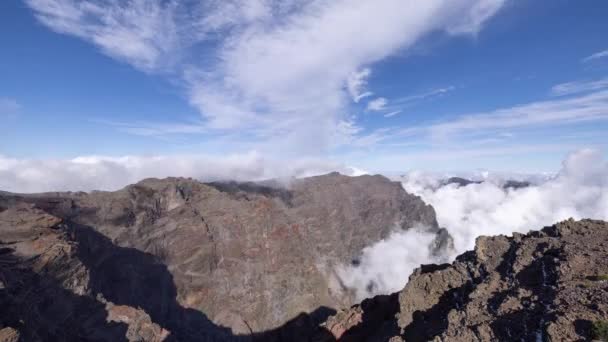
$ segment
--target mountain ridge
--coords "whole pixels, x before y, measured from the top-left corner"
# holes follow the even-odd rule
[[[473,250],[460,254],[453,263],[440,265],[423,265],[412,273],[403,290],[389,296],[381,296],[365,300],[362,304],[341,311],[329,318],[323,325],[334,336],[329,340],[352,341],[522,341],[586,341],[594,339],[592,326],[608,321],[608,282],[602,279],[608,278],[608,222],[593,220],[575,221],[571,219],[527,234],[514,233],[512,237],[503,236],[479,237]]]
[[[407,194],[398,183],[374,176],[355,178],[332,174],[297,182],[286,188],[237,183],[206,184],[188,179],[148,179],[115,192],[20,194],[0,193],[0,308],[0,341],[91,340],[164,341],[432,341],[546,341],[591,339],[593,323],[608,320],[608,265],[608,223],[591,220],[569,220],[526,234],[477,238],[475,249],[462,254],[451,264],[422,265],[411,274],[405,287],[396,293],[372,297],[350,307],[354,300],[332,300],[329,278],[314,256],[329,256],[336,262],[349,262],[365,246],[385,237],[396,228],[408,230],[415,221],[426,220],[429,231],[436,233],[438,248],[449,248],[449,236],[436,225],[434,210],[415,196]],[[258,309],[258,323],[247,314],[250,308]],[[301,303],[292,311],[283,309],[294,303]]]
[[[363,248],[388,236],[394,230],[405,230],[421,223],[441,241],[450,238],[437,224],[434,209],[404,190],[401,184],[380,176],[348,177],[334,173],[327,175],[295,180],[286,188],[271,188],[265,185],[214,183],[208,184],[185,178],[147,179],[114,192],[21,194],[4,194],[0,196],[0,209],[6,218],[11,216],[5,211],[20,205],[34,205],[30,210],[39,210],[64,222],[82,238],[78,243],[92,252],[79,256],[83,261],[92,260],[99,255],[105,258],[103,263],[88,262],[96,274],[87,290],[94,297],[101,293],[110,302],[145,308],[155,323],[170,323],[185,309],[204,312],[214,324],[231,328],[235,334],[253,334],[284,325],[288,320],[321,307],[329,308],[347,306],[355,302],[354,294],[342,284],[332,267],[349,263],[356,258]],[[152,270],[159,268],[157,261],[167,269],[148,272],[161,278],[148,280],[146,271],[115,275],[114,270],[130,264],[124,255],[138,255],[130,265],[133,269]],[[167,299],[153,299],[153,293],[160,290],[172,293]],[[173,333],[189,335],[188,328],[173,326]],[[3,231],[10,232],[14,230],[10,222],[3,222]],[[154,258],[145,257],[134,251],[148,254]],[[435,244],[445,249],[447,242]],[[149,283],[164,284],[160,289]]]

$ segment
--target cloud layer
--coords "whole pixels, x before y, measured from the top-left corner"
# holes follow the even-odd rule
[[[542,101],[484,113],[464,115],[454,120],[437,124],[430,127],[431,134],[439,139],[458,134],[468,133],[480,130],[494,130],[543,125],[551,125],[603,120],[608,119],[608,90],[602,90],[594,93],[582,95],[577,97],[555,100]],[[565,94],[584,90],[575,90],[568,86],[558,87],[558,92]]]
[[[581,62],[585,63],[601,59],[608,57],[608,50],[604,50],[595,53],[581,60],[583,61]]]
[[[421,196],[424,201],[435,208],[440,226],[447,228],[454,239],[455,250],[448,255],[436,257],[430,254],[431,235],[419,229],[403,232],[395,232],[387,239],[366,248],[362,253],[360,266],[341,267],[338,273],[346,285],[355,289],[359,298],[398,291],[405,285],[410,274],[418,265],[443,261],[441,257],[449,259],[473,248],[476,237],[483,235],[510,234],[514,232],[526,233],[571,217],[577,219],[588,218],[608,220],[608,163],[598,151],[582,150],[568,156],[564,162],[561,170],[554,176],[542,181],[545,176],[533,177],[538,184],[527,188],[504,190],[503,179],[491,176],[487,182],[460,187],[455,184],[441,186],[441,179],[435,175],[416,172],[411,172],[403,178],[403,186],[409,192]]]
[[[461,253],[473,247],[475,238],[480,235],[509,234],[513,232],[526,232],[532,229],[537,229],[571,217],[577,219],[585,218],[608,219],[608,164],[600,152],[593,150],[582,150],[568,156],[564,162],[562,168],[555,177],[536,186],[516,190],[512,189],[505,190],[498,181],[459,187],[453,184],[435,189],[428,178],[412,175],[403,182],[405,189],[418,195],[426,202],[435,207],[440,225],[445,226],[453,236],[457,253]]]
[[[335,162],[310,158],[302,158],[294,160],[272,160],[253,152],[246,154],[223,156],[186,155],[180,156],[158,156],[144,157],[140,156],[108,157],[96,156],[80,157],[69,160],[53,160],[13,159],[0,156],[0,190],[17,192],[74,191],[107,190],[115,190],[149,177],[163,178],[171,176],[180,177],[190,177],[205,181],[227,180],[252,181],[276,178],[287,180],[292,177],[304,177],[336,171],[349,175],[358,175],[363,171]]]
[[[552,95],[557,96],[561,96],[594,91],[602,89],[608,88],[608,77],[603,79],[592,81],[577,81],[564,83],[553,86],[551,90]]]
[[[561,134],[559,128],[567,126],[574,130],[579,125],[597,123],[597,128],[608,121],[608,80],[600,79],[589,81],[576,81],[555,85],[551,90],[552,97],[548,99],[480,112],[467,113],[448,117],[440,121],[427,121],[415,126],[379,128],[371,132],[364,132],[350,141],[359,141],[378,148],[389,148],[393,146],[406,146],[413,143],[420,148],[412,153],[401,149],[398,154],[384,153],[373,161],[386,169],[385,165],[411,165],[422,159],[439,159],[452,156],[456,158],[489,155],[512,155],[518,150],[545,150],[549,148],[562,153],[591,145],[588,141],[580,144],[581,138],[592,130],[589,126],[569,135],[556,138],[556,134]],[[418,95],[393,100],[389,103],[383,99],[377,104],[372,99],[372,108],[383,108],[385,117],[395,116],[407,110],[402,107],[409,102],[433,96],[440,96],[456,88],[448,87],[438,89]],[[531,142],[520,139],[533,130],[537,130]],[[539,142],[540,134],[550,137]],[[576,144],[572,144],[569,140],[577,140]]]
[[[297,153],[319,153],[348,141],[362,130],[340,130],[346,124],[357,127],[349,110],[352,101],[357,102],[371,94],[365,88],[371,65],[400,50],[408,48],[429,32],[442,31],[449,35],[473,35],[480,30],[484,22],[502,7],[504,0],[430,0],[426,1],[380,0],[372,2],[364,0],[289,0],[209,0],[205,1],[85,0],[25,0],[41,23],[58,32],[78,37],[95,45],[108,56],[127,63],[145,72],[160,73],[179,80],[183,84],[192,105],[200,110],[206,128],[222,132],[247,131],[251,141],[276,143],[277,138]]]

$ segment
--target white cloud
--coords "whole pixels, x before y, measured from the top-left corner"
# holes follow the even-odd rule
[[[404,139],[415,139],[419,145],[427,145],[433,148],[433,152],[438,152],[436,148],[438,144],[448,145],[459,144],[475,145],[478,141],[474,139],[493,139],[500,141],[513,135],[515,129],[546,128],[560,125],[590,122],[600,122],[608,120],[608,90],[602,90],[590,93],[579,93],[572,97],[546,100],[534,102],[483,112],[460,115],[437,122],[432,121],[424,124],[402,128],[392,128],[384,129],[382,136],[377,138],[377,142],[388,146],[397,144]],[[394,106],[381,107],[391,114]],[[505,136],[505,131],[511,132]],[[469,138],[463,141],[463,137]],[[424,154],[429,154],[425,150]]]
[[[441,96],[456,89],[454,85],[435,89],[429,91],[418,94],[407,96],[401,98],[395,99],[391,101],[394,105],[405,105],[413,102],[422,100],[434,97]]]
[[[594,60],[595,60],[608,57],[608,50],[604,50],[593,54],[583,59],[582,60],[583,63],[590,62]]]
[[[189,177],[205,181],[224,180],[253,181],[274,178],[287,179],[293,177],[304,177],[336,171],[349,175],[362,174],[362,170],[349,167],[335,161],[310,158],[302,158],[291,160],[278,160],[264,157],[255,151],[250,153],[221,156],[205,155],[161,156],[128,156],[120,157],[86,156],[65,160],[17,159],[0,156],[0,190],[17,192],[72,191],[115,190],[149,177],[165,178],[170,176]]]
[[[490,177],[487,182],[460,187],[454,184],[442,186],[440,177],[434,174],[410,172],[403,179],[403,186],[409,192],[417,195],[435,208],[439,225],[446,228],[454,239],[455,249],[450,255],[432,256],[429,248],[434,237],[420,229],[394,233],[386,239],[364,249],[360,259],[360,266],[339,266],[337,272],[344,284],[356,290],[359,298],[379,294],[387,294],[403,289],[412,271],[421,264],[443,262],[446,257],[451,258],[473,248],[476,237],[483,235],[489,236],[501,234],[509,235],[514,232],[526,233],[572,217],[576,219],[588,218],[608,220],[608,163],[600,152],[586,149],[569,155],[556,175],[548,178],[544,174],[533,178],[539,183],[526,188],[505,190],[501,187],[503,179]],[[372,292],[368,291],[369,284],[374,284]]]
[[[347,79],[347,89],[353,101],[357,103],[362,99],[373,95],[373,93],[366,90],[367,85],[367,81],[371,74],[371,69],[365,68],[361,70],[350,74]]]
[[[403,111],[399,110],[396,110],[398,111],[393,111],[383,115],[385,116],[383,117],[389,118],[401,113]]]
[[[354,289],[357,301],[379,294],[390,294],[401,290],[407,282],[409,277],[413,270],[423,264],[440,262],[440,259],[432,255],[430,246],[435,238],[434,234],[429,233],[422,227],[415,227],[405,231],[395,231],[389,237],[363,249],[357,266],[350,266],[339,265],[336,269],[336,273],[343,285],[350,289]]]
[[[10,117],[15,115],[20,111],[22,107],[16,100],[8,98],[4,98],[0,97],[0,116]]]
[[[387,104],[388,104],[388,100],[385,98],[381,97],[370,101],[367,105],[367,109],[371,111],[381,111],[385,109]]]
[[[454,238],[457,254],[473,247],[475,236],[486,235],[509,234],[513,232],[526,232],[572,217],[576,219],[587,218],[608,219],[608,164],[600,152],[593,150],[582,150],[568,156],[556,176],[536,186],[514,190],[504,190],[498,182],[489,182],[461,187],[450,185],[437,188],[419,175],[411,174],[403,182],[405,189],[422,197],[424,201],[435,207],[440,225],[448,228]]]
[[[552,95],[557,96],[561,96],[574,94],[578,93],[595,91],[601,89],[608,88],[608,78],[598,80],[594,81],[578,81],[563,83],[554,86],[551,90]]]
[[[543,101],[493,111],[486,113],[479,113],[461,116],[453,120],[418,128],[419,131],[429,130],[434,138],[445,139],[453,135],[471,132],[483,131],[487,133],[492,130],[500,130],[521,127],[526,127],[542,125],[552,125],[591,121],[608,120],[608,91],[605,90],[572,98]]]
[[[486,20],[500,9],[505,0],[431,0],[425,1],[381,0],[372,2],[365,0],[307,1],[247,0],[184,2],[173,0],[158,1],[76,0],[26,0],[39,20],[55,31],[79,37],[96,45],[106,54],[148,72],[161,72],[181,79],[186,85],[191,104],[200,111],[208,128],[222,132],[247,130],[254,139],[270,141],[280,139],[294,145],[290,149],[310,152],[309,142],[315,140],[317,152],[328,150],[333,142],[349,139],[334,139],[340,123],[348,117],[348,95],[361,99],[356,84],[348,90],[349,77],[392,54],[409,47],[429,32],[442,31],[452,35],[475,34]],[[383,23],[378,25],[361,25],[366,22]]]
[[[460,18],[448,24],[446,31],[451,34],[477,34],[480,28],[485,21],[492,16],[501,8],[504,3],[504,0],[487,0],[483,1],[454,2],[450,4],[460,11],[465,10],[463,17]]]
[[[171,55],[179,50],[181,43],[179,33],[177,8],[175,3],[167,2],[163,3],[159,2],[138,0],[126,2],[110,1],[40,0],[26,0],[27,4],[35,11],[37,18],[51,29],[60,33],[70,34],[87,40],[98,46],[102,51],[110,56],[127,62],[142,70],[151,71],[160,68],[171,59]]]
[[[102,120],[92,120],[92,122],[106,125],[114,127],[120,131],[134,135],[147,136],[155,136],[159,137],[167,135],[178,134],[199,134],[208,133],[209,129],[203,124],[199,122],[165,123],[130,122],[125,122],[111,121],[100,119]]]

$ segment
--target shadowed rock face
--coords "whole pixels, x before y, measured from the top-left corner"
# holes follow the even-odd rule
[[[326,331],[314,327],[336,311],[321,307],[310,313],[302,313],[277,329],[246,335],[236,335],[228,328],[216,325],[202,312],[184,307],[178,302],[172,277],[167,268],[156,256],[133,249],[115,246],[111,241],[91,228],[58,219],[28,204],[19,204],[0,213],[0,236],[6,237],[0,250],[0,341],[238,341],[294,341],[323,340],[330,336]],[[31,227],[28,234],[22,229],[18,238],[10,238],[7,233],[16,225]]]
[[[139,336],[150,341],[158,341],[167,334],[161,327],[151,322],[150,318],[144,311],[131,308],[128,312],[121,307],[87,295],[91,271],[78,259],[79,247],[69,236],[74,233],[61,220],[27,204],[20,204],[0,213],[0,232],[3,244],[0,248],[0,328],[2,341],[9,340],[7,332],[15,334],[25,341],[75,341],[85,337],[90,340],[124,340],[126,336],[134,337]]]
[[[404,289],[397,294],[373,298],[329,318],[324,324],[334,337],[346,341],[584,341],[591,340],[591,322],[608,320],[608,283],[602,275],[608,275],[608,223],[590,220],[574,221],[570,220],[526,235],[516,234],[512,237],[478,237],[475,250],[459,256],[453,264],[422,266],[413,273]]]
[[[276,338],[323,321],[332,312],[329,308],[349,306],[352,300],[332,271],[333,265],[347,263],[356,258],[363,247],[378,241],[397,229],[406,229],[421,224],[439,235],[436,246],[448,246],[449,235],[438,228],[433,208],[424,204],[418,197],[406,193],[400,184],[379,176],[348,177],[337,174],[294,180],[286,189],[266,184],[219,183],[207,184],[185,179],[146,180],[116,192],[68,193],[51,193],[28,195],[0,193],[0,242],[11,264],[24,272],[23,277],[10,282],[10,291],[37,289],[41,281],[50,284],[41,297],[64,296],[69,318],[92,312],[91,329],[82,322],[63,321],[74,336],[87,336],[92,329],[108,334],[110,340],[117,336],[126,336],[133,340],[145,335],[160,339],[169,335],[179,339],[206,338],[235,339],[235,334],[272,339],[270,334],[258,335],[285,324],[290,329],[278,328],[271,335]],[[71,246],[59,258],[47,252],[61,245]],[[30,264],[30,259],[40,260],[45,258],[52,260],[43,267]],[[18,313],[29,322],[35,320],[26,309]],[[13,307],[32,302],[28,296],[20,302],[9,302]],[[50,333],[50,326],[36,326],[32,330]],[[13,321],[2,325],[19,329],[19,325]],[[47,315],[46,311],[37,308],[37,318]],[[4,268],[5,273],[13,274],[13,268]]]
[[[442,186],[454,184],[458,187],[465,187],[474,184],[483,184],[485,181],[475,181],[459,177],[452,177],[445,180],[441,182]],[[501,185],[504,190],[516,190],[529,187],[533,184],[527,181],[507,180]]]

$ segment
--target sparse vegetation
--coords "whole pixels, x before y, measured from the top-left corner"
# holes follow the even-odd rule
[[[595,340],[603,341],[608,342],[608,321],[602,320],[598,321],[593,322],[592,327],[592,338]]]

